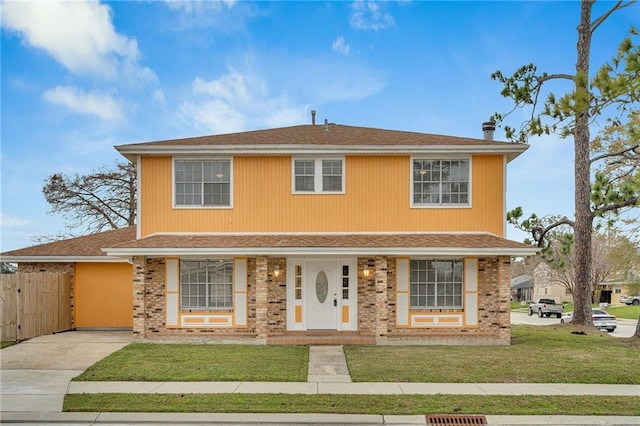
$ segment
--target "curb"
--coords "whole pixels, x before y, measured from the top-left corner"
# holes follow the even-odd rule
[[[142,424],[159,424],[190,425],[194,424],[241,425],[275,424],[280,425],[344,425],[348,424],[367,425],[426,425],[425,415],[365,415],[343,414],[259,414],[215,413],[125,413],[67,412],[63,413],[53,412],[1,412],[0,423],[44,424],[49,423],[100,424],[125,424],[129,425]],[[582,425],[586,426],[631,425],[640,425],[640,416],[486,416],[487,425],[504,426],[553,425]]]

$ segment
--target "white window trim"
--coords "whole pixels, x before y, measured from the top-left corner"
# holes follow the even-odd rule
[[[416,155],[410,157],[409,177],[410,197],[410,208],[424,209],[461,208],[467,209],[468,208],[472,208],[473,193],[472,195],[473,173],[473,165],[472,156],[432,155]],[[413,166],[414,160],[468,160],[469,168],[469,180],[468,203],[460,204],[418,204],[414,203],[414,193],[413,170]]]
[[[188,313],[205,314],[215,312],[233,312],[235,308],[235,279],[236,264],[234,258],[180,258],[177,267],[178,306],[179,312]],[[183,262],[200,262],[217,261],[230,261],[232,269],[231,296],[231,306],[227,307],[213,307],[209,306],[203,307],[184,307],[182,304],[182,295],[183,291],[182,287],[183,283],[181,279],[181,268]],[[212,284],[210,283],[206,283],[205,285]]]
[[[199,209],[213,209],[218,210],[233,209],[234,179],[234,166],[233,157],[172,157],[172,188],[171,193],[172,201],[171,199],[173,209],[184,209],[188,210]],[[218,206],[196,205],[177,205],[176,200],[175,165],[176,161],[217,161],[219,160],[226,160],[230,162],[230,198],[228,206]]]
[[[408,259],[407,271],[408,279],[409,311],[430,311],[446,309],[447,310],[464,310],[466,301],[465,299],[466,289],[466,284],[465,280],[467,273],[465,259],[458,257],[412,257]],[[411,260],[440,261],[462,261],[462,278],[461,285],[462,283],[461,294],[462,298],[461,302],[461,306],[447,306],[427,307],[411,306]]]
[[[291,162],[291,188],[292,194],[313,194],[334,195],[345,194],[346,170],[346,164],[345,157],[337,157],[333,156],[327,157],[321,156],[303,157],[297,156],[299,157],[292,157]],[[322,160],[338,160],[342,162],[341,191],[322,191]],[[306,161],[312,160],[315,162],[314,173],[315,173],[314,180],[314,191],[297,191],[295,188],[295,162],[299,160]]]

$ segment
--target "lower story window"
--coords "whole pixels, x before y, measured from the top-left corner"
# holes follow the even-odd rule
[[[232,309],[233,305],[233,261],[230,259],[219,259],[217,260],[181,260],[180,265],[180,291],[181,309]]]
[[[423,309],[442,308],[462,308],[463,282],[463,259],[449,259],[445,260],[431,259],[410,259],[410,302],[411,308]]]

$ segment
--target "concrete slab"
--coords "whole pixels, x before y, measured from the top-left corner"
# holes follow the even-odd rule
[[[426,425],[426,420],[425,415],[384,415],[384,425]]]
[[[127,345],[133,341],[132,333],[124,331],[72,331],[37,337],[3,349],[0,364],[1,370],[24,370],[33,369],[56,370],[84,370],[103,358]]]
[[[401,394],[403,393],[398,383],[318,383],[318,393],[323,394],[358,394],[365,395],[369,394],[376,395],[384,395]]]
[[[308,382],[325,383],[351,383],[352,381],[350,375],[339,375],[308,375]]]
[[[318,393],[318,384],[314,383],[300,382],[281,382],[277,383],[261,382],[241,382],[235,392],[236,393],[256,393],[254,394],[271,393],[298,394],[314,394]]]
[[[640,424],[640,417],[636,416],[550,416],[502,416],[488,415],[486,417],[488,425],[497,426],[507,425],[512,426],[545,425],[600,425],[604,426],[611,425],[636,425]]]
[[[486,393],[475,384],[471,383],[397,383],[402,393],[406,394],[429,395],[446,394],[463,395],[483,394]]]
[[[73,382],[69,383],[67,393],[72,394],[80,394],[85,393],[89,394],[96,393],[152,393],[159,387],[161,382],[119,382],[115,381],[113,382]]]
[[[322,382],[345,383],[351,382],[351,380],[342,346],[310,346],[309,351],[308,382]]]
[[[13,412],[61,412],[64,397],[64,393],[59,394],[49,394],[45,395],[41,394],[36,395],[32,394],[3,394],[0,400],[0,412],[10,411]]]
[[[621,396],[640,396],[640,385],[624,385],[592,384],[580,384],[536,383],[520,384],[516,383],[500,384],[476,384],[485,394],[502,395],[598,395]]]
[[[138,423],[142,422],[151,424],[166,423],[182,424],[186,423],[215,424],[296,424],[312,424],[323,425],[334,424],[383,425],[383,417],[379,415],[324,414],[244,414],[240,413],[224,414],[213,413],[209,414],[201,413],[167,413],[163,414],[157,413],[100,413],[96,421],[98,423]]]
[[[152,393],[180,394],[193,393],[209,393],[213,394],[224,393],[233,393],[237,391],[241,384],[241,382],[162,382]]]

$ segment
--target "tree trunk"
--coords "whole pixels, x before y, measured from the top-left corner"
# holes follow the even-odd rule
[[[581,15],[578,27],[577,58],[575,84],[575,100],[576,114],[574,134],[575,164],[575,223],[574,227],[575,243],[575,285],[573,323],[583,325],[592,324],[591,307],[592,284],[590,271],[592,254],[591,250],[593,217],[590,204],[590,168],[589,95],[588,81],[591,34],[591,11],[593,0],[582,0],[581,5]]]
[[[633,337],[637,337],[640,338],[640,314],[638,320],[635,333]]]

